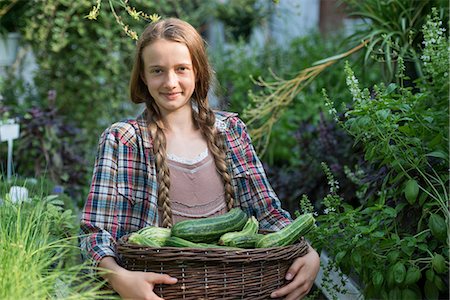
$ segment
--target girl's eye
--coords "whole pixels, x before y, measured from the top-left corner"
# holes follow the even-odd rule
[[[162,69],[152,69],[150,72],[154,74],[158,74],[162,73]]]
[[[177,69],[180,71],[186,71],[187,69],[187,67],[181,66]]]

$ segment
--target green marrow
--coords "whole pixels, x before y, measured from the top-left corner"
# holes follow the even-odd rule
[[[219,243],[220,245],[224,245],[224,246],[241,248],[250,249],[255,248],[256,244],[264,235],[260,234],[247,234],[245,235],[239,235],[235,236],[231,239],[225,242]]]
[[[312,214],[308,213],[309,214],[302,214],[290,224],[280,230],[276,232],[265,235],[255,243],[257,248],[261,248],[278,247],[290,245],[292,244],[312,229],[315,225],[315,220]]]
[[[178,247],[199,248],[218,248],[231,249],[231,247],[227,247],[216,245],[218,244],[199,243],[195,243],[178,237],[172,236],[167,239],[165,244],[164,245],[164,246],[169,247]],[[233,248],[236,249],[238,248]]]
[[[239,208],[232,208],[230,211],[222,215],[213,217],[182,221],[175,224],[171,230],[171,236],[178,237],[193,242],[202,242],[207,243],[216,242],[224,234],[228,232],[241,230],[247,222],[248,218],[246,214]]]
[[[241,231],[231,232],[226,233],[221,236],[218,243],[220,245],[243,248],[254,248],[255,244],[261,236],[257,234],[259,228],[259,224],[256,218],[252,215],[247,221],[244,227]]]
[[[136,232],[134,232],[128,237],[128,241],[129,243],[143,246],[158,247],[162,246],[154,240]]]
[[[164,245],[166,240],[171,234],[171,230],[168,228],[152,226],[147,226],[137,231],[137,233],[149,239],[150,239],[160,246]]]

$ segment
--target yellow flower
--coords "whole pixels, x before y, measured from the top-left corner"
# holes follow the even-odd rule
[[[150,14],[149,19],[150,19],[152,23],[157,22],[161,17],[157,14],[156,13],[151,15]]]
[[[140,17],[141,12],[137,12],[135,8],[134,7],[126,6],[126,9],[129,15],[136,20],[139,20],[139,15]]]
[[[91,10],[87,16],[84,17],[90,20],[97,20],[98,14],[99,14],[98,11],[98,7],[96,6],[94,6]]]
[[[131,29],[128,33],[131,38],[135,40],[138,40],[138,36],[136,32],[132,30]]]

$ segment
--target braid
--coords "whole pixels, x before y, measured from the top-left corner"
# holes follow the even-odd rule
[[[234,192],[232,187],[230,174],[226,164],[226,150],[223,136],[219,132],[215,130],[215,116],[213,112],[209,107],[205,107],[201,101],[198,101],[198,113],[194,113],[196,121],[207,141],[208,147],[213,155],[217,171],[221,176],[224,184],[226,203],[229,211],[234,205]]]
[[[172,227],[173,223],[172,216],[171,202],[169,197],[170,179],[170,172],[168,166],[166,162],[166,139],[162,129],[161,121],[154,120],[155,114],[153,118],[150,116],[148,117],[152,119],[149,123],[148,121],[150,133],[153,140],[153,147],[155,156],[156,168],[157,172],[158,194],[158,205],[162,208],[163,212],[163,216],[162,227]],[[152,110],[148,107],[150,112]]]

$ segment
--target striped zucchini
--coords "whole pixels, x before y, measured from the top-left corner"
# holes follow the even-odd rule
[[[154,240],[136,232],[134,232],[128,237],[128,241],[129,243],[143,246],[158,247],[160,247],[160,244],[159,244],[155,241]]]
[[[241,231],[231,232],[226,233],[221,236],[218,243],[219,245],[223,245],[235,247],[246,248],[254,248],[256,241],[261,237],[257,233],[259,229],[259,224],[256,218],[252,215],[247,221],[244,227]]]
[[[178,237],[172,236],[170,236],[166,241],[166,242],[164,245],[164,246],[169,247],[185,247],[196,248],[200,248],[202,247],[200,244],[189,241]]]
[[[231,239],[230,239],[225,242],[219,242],[220,245],[225,245],[223,246],[242,248],[248,249],[255,248],[256,244],[264,235],[260,234],[248,234],[244,235],[239,235],[235,236]]]
[[[199,248],[227,248],[231,249],[233,248],[229,247],[220,246],[216,244],[200,243],[196,243],[177,237],[172,236],[167,239],[165,245],[163,246],[170,247],[178,247]],[[236,248],[235,248],[233,249],[238,249]]]
[[[238,231],[242,229],[247,221],[248,217],[240,208],[234,208],[222,215],[213,217],[191,220],[187,220],[176,223],[171,230],[171,235],[177,237],[193,242],[201,242],[208,243],[215,242],[225,233],[232,231]]]
[[[315,220],[312,214],[309,213],[301,215],[290,224],[284,228],[276,232],[265,235],[256,243],[256,248],[264,248],[284,246],[291,245],[301,237],[311,230],[315,225]]]
[[[154,241],[154,242],[160,246],[164,245],[166,240],[171,234],[171,230],[168,228],[153,226],[148,226],[143,228],[136,232],[139,234]]]

